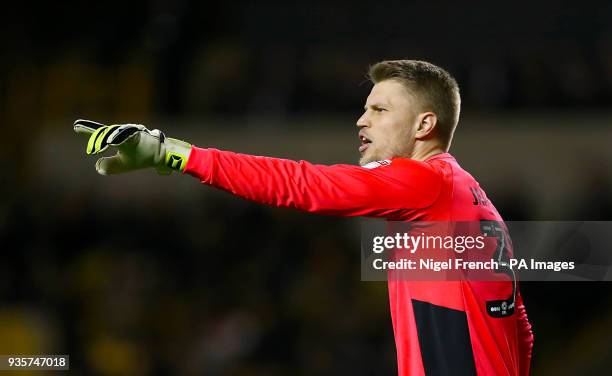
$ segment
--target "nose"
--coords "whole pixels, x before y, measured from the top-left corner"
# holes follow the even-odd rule
[[[362,129],[365,128],[369,126],[369,122],[367,118],[367,112],[363,112],[365,113],[357,120],[356,125],[358,129]]]

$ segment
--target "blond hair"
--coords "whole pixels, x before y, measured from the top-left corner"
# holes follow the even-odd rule
[[[451,74],[436,65],[424,61],[412,60],[389,60],[376,63],[369,68],[368,79],[374,84],[391,79],[396,80],[404,85],[408,92],[414,96],[418,105],[417,113],[430,111],[436,114],[437,120],[437,132],[438,136],[448,149],[459,119],[461,99],[458,84]]]

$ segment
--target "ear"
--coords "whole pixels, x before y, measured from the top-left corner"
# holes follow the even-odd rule
[[[426,112],[420,113],[417,117],[417,123],[418,121],[415,137],[417,139],[422,139],[427,138],[432,136],[435,129],[437,125],[437,116],[432,112]]]

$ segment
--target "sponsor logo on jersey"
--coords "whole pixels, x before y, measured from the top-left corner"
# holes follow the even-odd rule
[[[391,164],[391,160],[388,160],[387,159],[383,160],[370,162],[362,166],[363,168],[372,169],[384,166],[387,166]]]

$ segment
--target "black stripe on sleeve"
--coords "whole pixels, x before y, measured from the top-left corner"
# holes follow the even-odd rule
[[[466,376],[476,375],[473,353],[468,326],[466,312],[452,309],[417,300],[412,300],[415,319],[423,364],[426,375],[443,375]]]

